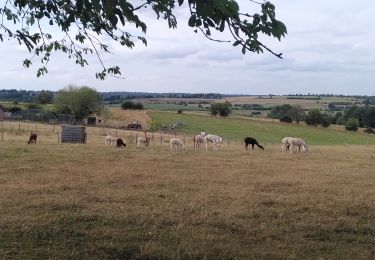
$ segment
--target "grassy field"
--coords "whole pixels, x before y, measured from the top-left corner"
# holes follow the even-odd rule
[[[154,103],[144,104],[145,109],[157,110],[168,111],[186,110],[189,111],[201,111],[207,113],[208,113],[209,110],[203,108],[197,107],[199,106],[195,104],[183,105],[175,104],[161,103],[154,104],[156,103]],[[210,105],[206,105],[204,106],[210,107]]]
[[[327,104],[331,102],[353,102],[358,101],[357,99],[348,97],[340,97],[336,96],[332,97],[323,97],[319,100],[309,99],[293,99],[286,96],[273,96],[271,100],[268,96],[261,96],[261,99],[257,96],[237,96],[233,97],[228,97],[218,101],[221,102],[228,101],[234,104],[257,104],[262,105],[265,107],[272,107],[272,106],[288,104],[293,105],[298,105],[306,109],[318,108],[319,109],[327,109]],[[309,98],[314,98],[313,96]]]
[[[146,149],[130,144],[123,150],[104,145],[100,139],[90,138],[87,145],[57,144],[54,135],[44,136],[38,145],[27,145],[23,136],[15,135],[0,144],[0,212],[0,259],[236,259],[374,259],[375,255],[375,145],[315,145],[310,154],[292,154],[280,152],[280,145],[268,145],[265,151],[246,151],[238,145],[223,145],[219,152],[187,149],[183,152],[170,152],[167,143],[154,143]]]
[[[221,135],[225,140],[229,140],[241,142],[245,136],[251,136],[257,138],[260,142],[272,144],[275,143],[280,143],[283,137],[290,136],[302,137],[310,144],[325,144],[329,145],[336,144],[375,144],[375,136],[366,134],[362,132],[351,132],[332,127],[327,129],[323,128],[307,127],[304,123],[298,124],[284,124],[277,122],[268,122],[255,120],[232,118],[222,118],[189,114],[178,114],[174,112],[149,111],[148,113],[152,119],[156,120],[165,125],[170,125],[177,122],[183,125],[183,128],[177,129],[178,133],[182,134],[186,133],[191,134],[196,134],[203,130],[207,132]]]

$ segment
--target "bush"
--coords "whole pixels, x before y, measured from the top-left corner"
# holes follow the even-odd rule
[[[280,119],[280,122],[288,123],[292,123],[293,121],[291,117],[286,115],[284,117],[283,115]]]
[[[40,107],[38,104],[34,103],[30,103],[26,104],[26,107],[29,109],[39,109]]]
[[[356,118],[349,118],[345,124],[345,129],[349,131],[357,131],[358,129],[359,124],[359,120]]]
[[[375,130],[373,128],[369,127],[365,129],[364,132],[370,134],[375,134]]]
[[[232,106],[230,102],[225,102],[223,103],[217,103],[211,104],[211,114],[215,116],[218,114],[223,117],[229,116],[229,115],[231,112],[231,106]]]
[[[322,116],[321,112],[317,109],[313,109],[309,111],[305,119],[305,121],[307,125],[311,125],[316,126],[321,123],[322,117]]]
[[[139,102],[127,101],[126,101],[122,103],[121,108],[124,109],[140,110],[144,109],[143,104]]]
[[[15,106],[8,108],[8,111],[12,113],[20,111],[21,111],[23,110],[19,107]]]
[[[149,124],[150,131],[155,131],[160,129],[162,125],[158,120],[151,120]]]
[[[322,127],[326,127],[325,128],[329,126],[333,120],[333,119],[330,115],[326,114],[322,114],[321,121],[321,123]]]
[[[182,109],[178,109],[177,112],[178,114],[182,114]]]

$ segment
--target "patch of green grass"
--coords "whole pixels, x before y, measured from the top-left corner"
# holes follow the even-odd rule
[[[150,111],[149,116],[154,120],[156,120],[163,124],[168,125],[179,122],[184,126],[176,131],[181,134],[196,134],[203,130],[209,133],[220,135],[225,139],[242,141],[244,137],[249,136],[257,138],[261,143],[280,143],[283,137],[288,136],[299,137],[303,138],[310,144],[325,144],[329,145],[340,144],[375,144],[375,137],[373,136],[358,132],[348,132],[348,131],[317,127],[309,127],[304,124],[285,124],[274,122],[268,122],[256,120],[231,118],[224,118],[186,114],[180,114],[168,112],[156,111]]]
[[[152,104],[144,104],[145,109],[158,110],[167,111],[171,111],[175,110],[176,111],[180,109],[182,110],[189,111],[208,111],[202,107],[198,107],[198,105],[189,104],[185,106],[185,105],[174,104],[162,103],[154,103]]]

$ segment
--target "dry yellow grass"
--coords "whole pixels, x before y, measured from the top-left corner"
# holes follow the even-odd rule
[[[87,145],[67,144],[57,144],[53,135],[43,137],[37,145],[26,145],[24,137],[10,134],[6,140],[0,143],[0,258],[38,258],[141,259],[145,258],[188,259],[355,259],[373,259],[375,255],[375,146],[314,146],[310,154],[292,154],[280,152],[280,146],[268,145],[265,151],[246,151],[240,145],[224,145],[219,152],[192,150],[190,143],[186,152],[170,152],[168,144],[155,142],[148,148],[136,148],[134,144],[129,144],[123,151],[111,146],[105,146],[100,138],[89,140]]]
[[[114,124],[115,126],[120,125],[125,126],[134,121],[134,120],[139,122],[143,125],[141,126],[146,126],[149,124],[150,118],[147,114],[147,110],[124,110],[120,108],[110,108],[111,116],[110,124]]]

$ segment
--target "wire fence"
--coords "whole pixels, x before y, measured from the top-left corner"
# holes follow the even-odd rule
[[[60,124],[40,123],[41,122],[4,120],[5,121],[0,121],[0,140],[5,141],[28,140],[31,133],[36,133],[38,136],[38,141],[53,143],[59,143],[61,140],[61,130],[62,128]],[[144,137],[145,133],[141,130],[131,130],[105,126],[104,124],[100,126],[86,126],[87,140],[88,143],[104,143],[105,137],[106,135],[110,135],[114,137],[120,137],[130,144],[136,144],[137,137]],[[150,144],[162,144],[169,143],[169,141],[173,136],[181,139],[185,145],[189,145],[193,146],[194,142],[194,135],[184,133],[180,133],[178,130],[174,132],[147,132],[147,135],[150,139]],[[242,145],[242,140],[224,140],[224,145]]]

